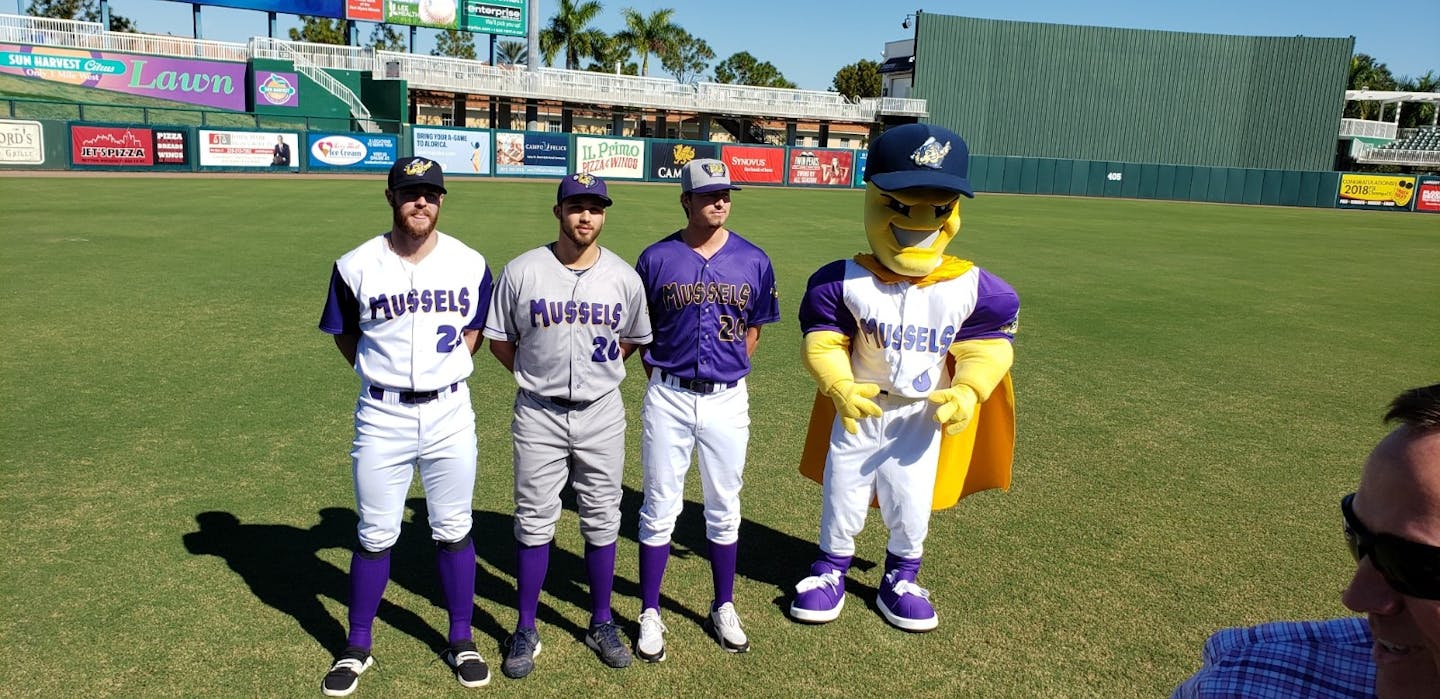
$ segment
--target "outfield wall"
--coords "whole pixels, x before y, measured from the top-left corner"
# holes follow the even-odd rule
[[[403,125],[398,134],[314,130],[123,124],[68,121],[0,119],[0,168],[92,171],[382,173],[399,157],[421,155],[438,161],[448,176],[461,179],[494,177],[555,178],[580,169],[615,181],[676,182],[683,164],[697,158],[718,158],[729,164],[738,184],[829,189],[862,188],[866,151],[479,129]],[[1239,204],[1440,212],[1440,178],[1341,172],[1231,168],[1063,159],[972,155],[969,175],[976,192],[1170,200]],[[292,155],[289,164],[275,165],[270,158],[277,141],[285,141]]]

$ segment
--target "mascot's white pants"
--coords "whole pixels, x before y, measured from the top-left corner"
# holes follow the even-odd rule
[[[873,493],[890,534],[887,552],[906,558],[920,558],[928,531],[940,445],[941,426],[933,419],[934,407],[923,398],[913,399],[882,394],[875,399],[884,412],[878,417],[858,420],[859,432],[853,436],[844,429],[838,416],[832,426],[829,452],[824,470],[823,499],[819,545],[825,552],[839,556],[855,555],[854,539],[863,529]]]

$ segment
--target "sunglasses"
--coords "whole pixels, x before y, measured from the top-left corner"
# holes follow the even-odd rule
[[[1351,493],[1342,499],[1341,508],[1345,524],[1345,538],[1356,563],[1368,556],[1372,564],[1393,589],[1404,595],[1431,600],[1440,600],[1440,547],[1417,543],[1391,534],[1375,533],[1366,528],[1354,513],[1353,502],[1355,494]]]

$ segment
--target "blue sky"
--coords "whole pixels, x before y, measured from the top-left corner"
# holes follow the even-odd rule
[[[919,2],[909,10],[874,0],[829,0],[820,3],[791,0],[729,0],[709,2],[690,0],[604,0],[598,28],[612,32],[622,28],[621,9],[633,8],[647,14],[658,8],[675,8],[675,22],[712,45],[718,60],[744,50],[777,66],[785,76],[805,89],[826,90],[838,68],[865,57],[879,61],[884,43],[909,37],[911,31],[900,28],[905,15],[917,9],[941,14],[1039,22],[1240,35],[1333,37],[1355,36],[1357,52],[1366,53],[1389,66],[1394,75],[1416,77],[1428,71],[1440,72],[1440,16],[1435,13],[1435,0],[1414,0],[1376,4],[1334,0],[1209,0],[1205,2],[1176,2],[1172,0],[1014,0],[1002,3],[966,1]],[[136,20],[143,31],[190,36],[193,28],[190,4],[165,0],[111,0],[112,10]],[[203,38],[239,42],[268,32],[265,13],[206,6],[201,13]],[[418,50],[424,54],[434,46],[434,30],[418,30]],[[542,23],[555,11],[556,0],[540,0]],[[279,35],[298,23],[295,18],[281,15]],[[477,47],[484,56],[488,51],[488,35],[477,35]],[[652,59],[651,74],[664,75]],[[28,5],[28,0],[15,0],[17,8]],[[361,25],[362,40],[370,25]]]

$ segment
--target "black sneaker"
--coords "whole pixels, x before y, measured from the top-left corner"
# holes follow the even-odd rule
[[[502,665],[502,672],[508,677],[514,679],[520,679],[530,674],[534,667],[533,659],[541,652],[542,646],[537,632],[534,628],[518,630],[504,641],[505,655]]]
[[[347,696],[354,692],[358,686],[359,675],[372,666],[375,661],[367,649],[352,646],[346,648],[336,659],[322,683],[323,695],[338,697]]]
[[[488,667],[472,641],[464,641],[451,646],[440,656],[455,673],[457,679],[462,686],[469,688],[481,687],[487,685],[490,680],[490,673]]]
[[[612,621],[607,621],[601,623],[593,624],[585,636],[585,641],[588,647],[595,651],[606,665],[613,668],[624,668],[631,664],[632,658],[620,633],[618,626]]]

